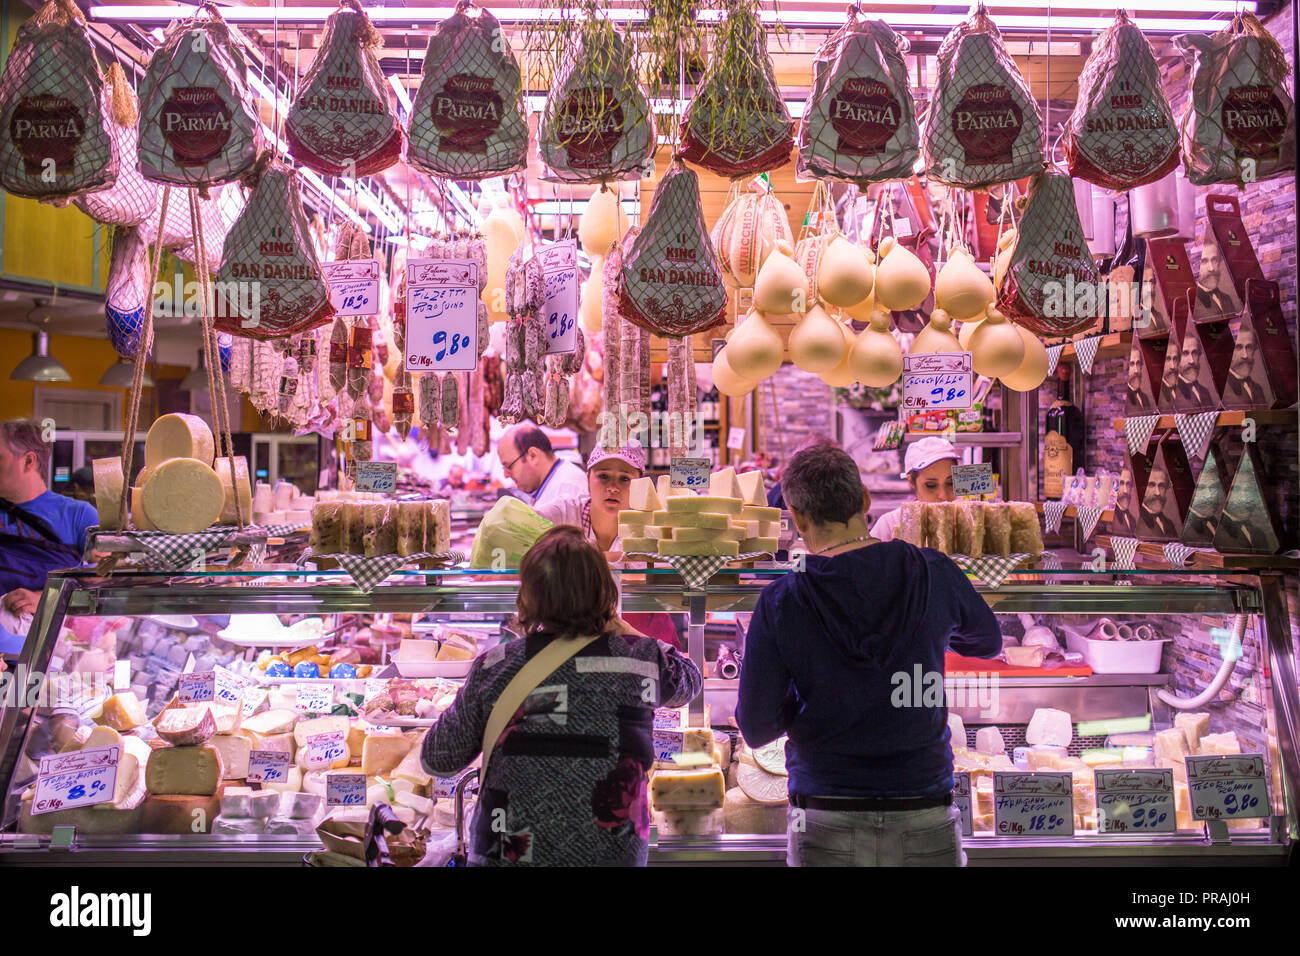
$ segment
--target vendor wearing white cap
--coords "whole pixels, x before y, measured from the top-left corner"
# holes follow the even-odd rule
[[[949,441],[936,437],[926,437],[910,445],[905,456],[905,469],[902,477],[907,478],[917,501],[929,503],[955,500],[952,472],[953,464],[960,460],[957,451]],[[885,513],[876,521],[870,532],[871,536],[881,541],[890,541],[895,538],[901,516],[901,507]]]
[[[587,539],[595,544],[602,552],[621,551],[621,540],[618,534],[618,512],[629,508],[630,484],[644,473],[645,455],[639,441],[632,439],[620,448],[607,448],[598,445],[590,454],[587,464],[587,494],[574,495],[535,505],[535,511],[554,523],[574,525],[582,529]]]

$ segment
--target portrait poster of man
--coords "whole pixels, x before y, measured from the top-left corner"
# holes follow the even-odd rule
[[[1223,317],[1233,317],[1241,312],[1242,302],[1224,265],[1220,249],[1209,230],[1202,248],[1196,294],[1194,316],[1197,321],[1208,321]]]
[[[1222,393],[1224,407],[1231,409],[1263,409],[1288,407],[1296,402],[1296,378],[1295,355],[1280,304],[1280,291],[1277,283],[1262,280],[1248,282],[1247,307],[1242,316]]]
[[[1267,464],[1257,443],[1249,443],[1244,450],[1215,533],[1214,548],[1229,553],[1274,554],[1295,541],[1294,527],[1289,534],[1281,522],[1274,493],[1278,492],[1266,475]]]
[[[1175,299],[1171,301],[1172,309],[1164,358],[1160,373],[1160,387],[1157,396],[1157,406],[1161,413],[1173,413],[1176,409],[1176,393],[1183,338],[1189,325],[1190,305],[1190,296],[1186,295],[1181,299]]]
[[[1233,342],[1229,322],[1221,321],[1202,324],[1189,322],[1185,331],[1180,352],[1175,391],[1175,410],[1184,413],[1215,411],[1220,407],[1219,393],[1231,360]]]
[[[1195,285],[1184,239],[1174,237],[1148,239],[1144,282],[1150,290],[1151,314],[1149,321],[1142,315],[1135,316],[1134,328],[1142,338],[1166,335],[1176,303],[1187,300]]]
[[[1167,345],[1167,339],[1143,340],[1134,338],[1132,342],[1127,370],[1126,387],[1127,393],[1125,411],[1126,417],[1155,414],[1157,410],[1149,367],[1149,356],[1160,363],[1159,367],[1163,368],[1164,349]],[[1161,345],[1158,356],[1156,355],[1157,347]]]
[[[1230,289],[1239,303],[1247,299],[1247,283],[1264,280],[1265,276],[1249,235],[1242,220],[1239,202],[1235,195],[1211,193],[1206,196],[1207,227],[1205,231],[1205,248],[1212,244],[1216,247],[1220,277],[1218,285],[1226,294]]]
[[[1196,484],[1181,538],[1182,543],[1194,547],[1212,547],[1216,529],[1230,490],[1235,472],[1243,452],[1239,429],[1231,428],[1217,428],[1207,449],[1205,460]]]
[[[1116,485],[1116,501],[1112,520],[1109,525],[1110,533],[1118,536],[1137,537],[1137,519],[1153,460],[1147,454],[1127,454]]]
[[[1181,441],[1172,432],[1161,441],[1148,477],[1137,520],[1137,538],[1161,542],[1177,540],[1181,537],[1184,517],[1189,506],[1194,484],[1188,462]]]

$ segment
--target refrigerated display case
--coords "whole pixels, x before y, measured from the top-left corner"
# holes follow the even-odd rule
[[[950,709],[965,720],[970,752],[979,726],[999,726],[1010,755],[1023,739],[1025,726],[1039,707],[1067,711],[1078,730],[1068,748],[1071,762],[1084,750],[1108,747],[1106,721],[1147,717],[1152,732],[1170,726],[1177,707],[1206,689],[1206,673],[1231,671],[1201,710],[1210,712],[1208,733],[1235,734],[1243,753],[1263,756],[1269,805],[1260,820],[1190,824],[1180,811],[1177,832],[1155,835],[1099,833],[1086,808],[1076,808],[1078,826],[1069,837],[1000,836],[982,824],[988,819],[973,795],[975,830],[963,843],[970,865],[1285,864],[1300,833],[1296,799],[1300,789],[1296,668],[1282,574],[1109,571],[1018,572],[997,589],[980,589],[1009,636],[1044,623],[1064,638],[1092,630],[1099,618],[1150,625],[1163,644],[1160,673],[998,676],[993,706],[960,705]],[[133,571],[100,579],[85,571],[51,575],[10,688],[43,686],[27,675],[81,674],[99,678],[83,700],[12,698],[0,719],[5,802],[0,835],[0,861],[29,864],[297,864],[320,843],[313,837],[257,833],[88,834],[66,826],[44,834],[23,815],[23,798],[45,757],[78,725],[85,728],[112,686],[135,688],[153,718],[170,698],[182,670],[219,666],[247,675],[258,649],[229,645],[215,635],[236,614],[317,616],[413,613],[421,620],[470,623],[508,638],[503,626],[514,612],[516,583],[512,572],[403,571],[367,594],[339,572],[307,572],[286,566],[254,571],[213,570],[172,579]],[[776,566],[723,573],[700,590],[687,590],[671,569],[617,570],[623,612],[660,612],[681,616],[690,656],[703,668],[719,643],[735,643],[743,658],[743,622],[766,582],[790,570]],[[650,864],[784,865],[785,833],[728,832],[711,837],[668,837],[652,833]],[[737,681],[708,677],[703,694],[689,705],[694,724],[711,711],[715,731],[739,746],[733,726]],[[1239,647],[1219,662],[1205,653],[1224,634],[1239,634]],[[292,690],[253,676],[257,689],[283,697]],[[973,770],[972,787],[986,792],[985,770]],[[330,681],[339,703],[353,685]],[[391,675],[390,665],[376,668],[372,680]],[[1150,764],[1134,751],[1131,766]]]

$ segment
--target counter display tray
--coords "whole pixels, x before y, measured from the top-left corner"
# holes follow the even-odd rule
[[[395,667],[399,676],[410,679],[439,677],[452,678],[462,678],[468,675],[469,671],[473,664],[473,660],[457,661],[415,661],[405,662],[394,658],[391,662]]]
[[[1092,676],[1093,672],[1092,668],[1086,665],[1064,665],[1054,669],[1014,666],[1001,661],[968,657],[948,652],[945,656],[945,676],[952,677],[962,674],[975,673],[995,673],[1003,677],[1028,677],[1051,678],[1082,677]]]

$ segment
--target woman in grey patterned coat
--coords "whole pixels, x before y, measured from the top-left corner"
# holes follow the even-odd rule
[[[648,850],[649,812],[646,776],[654,761],[652,736],[653,708],[682,706],[702,691],[700,668],[676,649],[631,630],[617,615],[617,592],[606,561],[575,526],[558,526],[542,536],[521,560],[517,615],[523,638],[498,646],[476,659],[456,700],[429,731],[422,746],[425,770],[442,777],[457,774],[480,755],[484,731],[495,702],[521,667],[554,637],[602,634],[540,683],[510,720],[492,754],[473,819],[470,865],[645,865]]]

